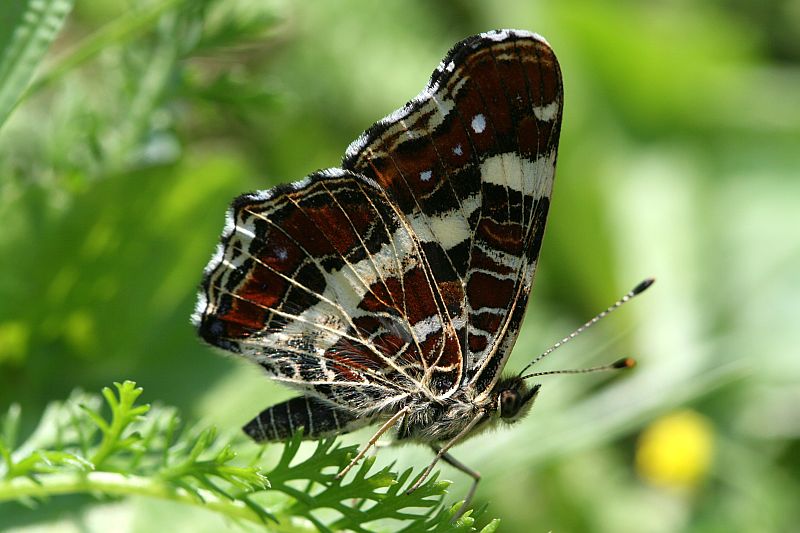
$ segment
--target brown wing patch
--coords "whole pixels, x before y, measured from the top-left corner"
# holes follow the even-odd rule
[[[453,348],[450,322],[443,319],[444,309],[431,285],[432,278],[423,261],[418,242],[380,187],[367,179],[338,169],[316,174],[302,184],[243,196],[234,201],[218,254],[209,265],[195,319],[201,336],[210,343],[254,358],[279,379],[300,388],[317,390],[317,385],[354,383],[362,387],[343,390],[341,386],[328,388],[329,400],[367,408],[376,393],[374,387],[383,387],[383,397],[392,400],[412,393],[442,394],[442,390],[430,390],[433,372],[427,366],[445,365],[458,374],[460,359],[457,344],[453,355],[444,351]],[[436,327],[414,327],[427,321]]]
[[[383,186],[411,224],[422,243],[441,298],[456,329],[466,369],[464,379],[473,381],[481,392],[494,382],[514,343],[525,306],[535,270],[553,180],[563,100],[560,71],[553,52],[542,38],[523,32],[503,31],[472,37],[456,45],[434,73],[426,89],[404,107],[373,126],[348,148],[342,167],[369,176]],[[486,307],[494,309],[489,320]],[[490,365],[489,358],[500,358]]]

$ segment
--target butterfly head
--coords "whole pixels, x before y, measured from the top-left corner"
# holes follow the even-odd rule
[[[531,386],[518,376],[515,376],[502,379],[496,384],[494,397],[495,401],[495,415],[507,423],[513,423],[523,418],[529,411],[532,406],[540,388],[539,384]]]

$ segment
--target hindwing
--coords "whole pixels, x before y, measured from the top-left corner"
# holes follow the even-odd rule
[[[294,185],[241,196],[233,202],[219,250],[207,268],[195,319],[201,336],[211,344],[253,358],[281,382],[322,396],[338,405],[360,410],[392,404],[415,392],[435,397],[447,391],[441,384],[459,380],[461,358],[458,342],[435,291],[435,281],[426,265],[417,237],[384,189],[370,179],[338,168],[320,172]]]

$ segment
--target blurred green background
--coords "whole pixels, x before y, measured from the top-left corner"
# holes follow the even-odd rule
[[[337,165],[347,144],[369,125],[416,94],[451,44],[471,33],[512,26],[544,34],[561,59],[565,88],[565,111],[554,202],[532,302],[509,368],[516,369],[650,274],[659,280],[648,293],[551,357],[541,368],[569,368],[603,363],[627,354],[639,359],[637,370],[621,375],[547,377],[532,415],[513,428],[475,438],[456,448],[454,455],[483,473],[476,504],[489,503],[488,516],[502,518],[501,531],[675,532],[796,531],[800,520],[800,38],[799,0],[539,1],[207,1],[92,2],[77,0],[27,93],[0,131],[0,410],[18,401],[30,429],[48,401],[65,398],[74,387],[94,391],[114,381],[133,379],[145,388],[145,400],[178,405],[187,417],[234,430],[266,406],[291,395],[245,361],[221,356],[199,343],[188,321],[201,272],[217,241],[227,203],[239,193],[301,178],[315,169]],[[17,504],[0,506],[0,530],[129,531],[215,531],[232,526],[207,513],[136,499],[119,502],[53,502],[32,512]],[[424,447],[383,448],[378,461],[423,467],[431,456]],[[443,478],[452,479],[451,500],[464,497],[470,479],[443,465]],[[1,24],[13,24],[23,0],[0,6]],[[344,437],[345,442],[364,442],[369,431]]]

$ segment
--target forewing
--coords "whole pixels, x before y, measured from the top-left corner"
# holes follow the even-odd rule
[[[206,269],[194,320],[201,336],[212,345],[253,358],[278,380],[354,412],[378,411],[414,393],[434,396],[442,392],[436,384],[458,382],[460,367],[459,345],[451,326],[442,323],[443,312],[414,233],[382,188],[374,181],[338,168],[317,173],[295,184],[241,196],[232,203],[218,250]],[[430,354],[435,364],[427,365],[422,353]]]
[[[537,35],[521,31],[505,30],[473,36],[457,44],[440,64],[423,92],[401,109],[375,124],[348,148],[342,167],[372,178],[383,187],[416,233],[449,319],[458,336],[466,367],[460,385],[471,384],[484,395],[496,380],[514,344],[527,303],[544,230],[552,188],[563,105],[563,91],[558,61],[547,43]]]

